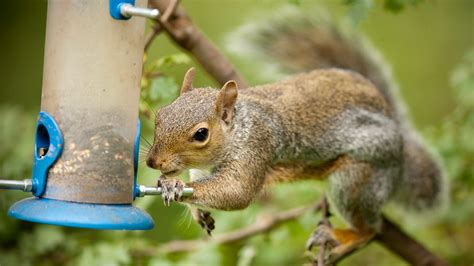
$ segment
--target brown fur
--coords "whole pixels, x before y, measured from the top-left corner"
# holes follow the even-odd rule
[[[327,178],[332,173],[348,163],[351,159],[346,156],[342,156],[337,158],[316,166],[312,165],[300,164],[276,164],[271,167],[268,171],[265,179],[267,183],[271,183],[293,181],[308,179],[312,179],[323,180]]]
[[[353,72],[335,69],[330,70],[320,70],[297,75],[280,82],[249,88],[240,92],[242,98],[254,101],[273,110],[279,114],[296,128],[292,128],[292,131],[307,130],[299,125],[305,125],[317,123],[320,125],[314,129],[322,131],[317,135],[323,134],[328,122],[334,117],[353,106],[361,107],[374,112],[380,112],[391,117],[391,109],[387,104],[384,98],[372,84],[361,76]]]

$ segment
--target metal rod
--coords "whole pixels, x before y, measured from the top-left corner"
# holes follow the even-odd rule
[[[27,192],[31,192],[32,190],[32,183],[31,179],[27,179],[23,180],[0,180],[0,189],[23,190],[21,191]]]
[[[150,195],[161,195],[162,193],[162,189],[157,187],[149,187],[141,185],[139,186],[139,190],[140,192],[139,197],[142,197]],[[183,196],[191,196],[193,193],[193,188],[184,188],[183,192]]]
[[[120,5],[120,13],[125,17],[138,16],[145,17],[153,19],[158,17],[159,13],[159,9],[154,9],[142,8],[136,7],[130,4],[124,4]]]

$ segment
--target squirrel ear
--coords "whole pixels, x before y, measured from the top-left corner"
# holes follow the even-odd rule
[[[182,95],[187,92],[192,90],[193,88],[192,84],[194,77],[195,73],[195,69],[196,68],[192,67],[186,72],[181,88],[180,93],[180,95]]]
[[[217,112],[221,118],[226,124],[230,124],[233,118],[234,114],[234,108],[238,93],[237,90],[237,84],[233,79],[224,84],[218,95],[216,104]]]

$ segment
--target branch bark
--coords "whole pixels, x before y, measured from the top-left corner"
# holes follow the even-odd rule
[[[171,0],[150,0],[148,5],[153,8],[157,8],[167,16],[162,16],[155,20],[166,33],[180,46],[191,53],[207,72],[213,77],[222,85],[231,80],[235,80],[240,88],[247,87],[246,83],[243,78],[239,75],[231,63],[219,50],[198,28],[191,20],[183,8],[175,5],[171,13],[166,13],[167,7],[177,1]],[[147,37],[148,46],[153,37]],[[157,29],[153,32],[159,32]]]
[[[443,266],[448,264],[425,248],[424,246],[403,232],[400,228],[385,217],[383,217],[383,223],[381,232],[376,236],[375,240],[379,242],[394,253],[398,255],[406,261],[414,265],[432,266],[436,265]]]

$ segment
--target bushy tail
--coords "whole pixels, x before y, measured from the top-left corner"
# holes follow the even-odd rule
[[[412,126],[408,119],[403,105],[398,96],[398,87],[392,79],[390,71],[377,51],[364,39],[358,34],[333,22],[329,16],[320,11],[309,13],[305,13],[295,8],[285,8],[258,22],[245,25],[233,33],[228,40],[228,46],[231,51],[250,58],[254,61],[260,61],[271,62],[263,68],[277,70],[270,73],[275,76],[282,72],[286,74],[302,72],[318,69],[334,67],[353,70],[361,74],[373,82],[396,112],[398,121],[404,133],[405,153],[403,184],[399,185],[400,189],[396,192],[395,200],[415,209],[422,209],[438,206],[444,197],[446,186],[440,166],[430,153]]]

